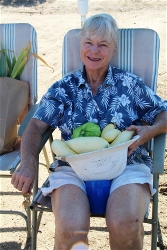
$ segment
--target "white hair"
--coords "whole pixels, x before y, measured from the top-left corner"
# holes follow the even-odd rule
[[[103,40],[111,41],[112,40],[115,44],[117,48],[118,40],[118,27],[116,22],[114,18],[108,14],[97,14],[92,16],[86,20],[80,33],[80,38],[81,40],[84,35],[98,38],[97,37],[103,38]]]

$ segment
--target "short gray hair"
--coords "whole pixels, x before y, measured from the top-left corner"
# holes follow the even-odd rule
[[[88,35],[88,36],[90,35],[94,37],[98,37],[103,38],[103,39],[108,41],[113,40],[117,48],[118,42],[118,28],[117,24],[115,20],[111,15],[107,14],[97,14],[92,16],[86,20],[80,33],[80,38],[81,40],[83,36]]]

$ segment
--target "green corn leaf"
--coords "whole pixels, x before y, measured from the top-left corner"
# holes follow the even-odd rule
[[[20,71],[20,65],[22,65],[22,61],[23,62],[25,58],[27,58],[30,51],[30,42],[29,40],[27,47],[22,49],[17,59],[12,71],[11,76],[12,78],[16,78],[14,76],[18,75],[18,74]],[[19,67],[19,72],[18,70]]]
[[[15,77],[17,79],[20,80],[20,78],[23,72],[25,67],[25,65],[27,63],[23,64],[23,67],[21,67],[16,77]],[[28,57],[27,57],[28,58]],[[28,59],[27,60],[28,60]]]
[[[20,73],[21,71],[22,73],[25,66],[26,62],[27,64],[28,57],[25,57],[22,61],[18,67],[15,71],[13,75],[12,73],[12,76],[10,77],[15,78],[17,79],[19,80],[20,78],[18,79],[18,78],[18,76]]]
[[[28,55],[30,51],[31,45],[29,40],[27,47],[25,49],[25,57],[28,56]]]
[[[13,68],[16,62],[16,58],[15,53],[12,58],[12,68]]]
[[[6,76],[7,76],[7,60],[6,55],[3,54],[5,53],[1,53],[0,62],[0,75],[1,77]],[[0,51],[0,52],[4,52],[2,51]]]
[[[15,73],[22,62],[24,58],[24,54],[25,50],[24,52],[25,49],[22,49],[17,59],[12,71],[11,76],[12,78],[14,78],[13,75],[14,77]]]

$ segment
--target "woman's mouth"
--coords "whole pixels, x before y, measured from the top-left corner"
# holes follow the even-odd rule
[[[92,61],[100,61],[100,59],[99,58],[95,58],[91,57],[88,56],[88,59]]]

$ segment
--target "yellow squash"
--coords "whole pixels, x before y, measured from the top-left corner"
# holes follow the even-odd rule
[[[111,146],[119,145],[120,144],[128,141],[132,138],[135,133],[136,132],[132,131],[125,130],[119,134],[116,138],[110,145]]]
[[[112,129],[115,129],[115,125],[111,123],[112,124],[109,124],[105,127],[104,128],[102,131],[101,136],[103,139],[104,137],[105,132],[106,132]]]
[[[53,140],[53,141],[51,145],[51,148],[53,152],[56,156],[65,156],[76,155],[77,153],[70,149],[65,142],[58,139],[57,139]]]
[[[65,141],[66,145],[74,151],[78,153],[79,154],[94,151],[105,148],[109,147],[109,143],[107,141],[100,137],[77,137],[79,138],[70,139],[72,140]]]
[[[120,130],[116,129],[110,129],[112,130],[108,130],[108,131],[104,133],[103,137],[106,141],[110,143],[115,140],[115,138],[122,132]]]

